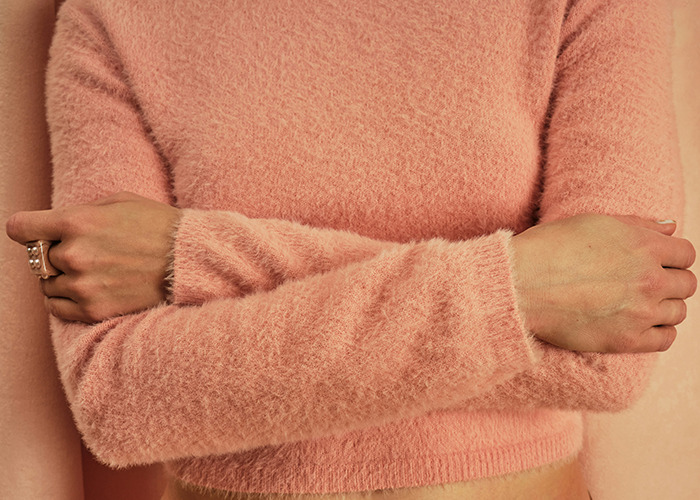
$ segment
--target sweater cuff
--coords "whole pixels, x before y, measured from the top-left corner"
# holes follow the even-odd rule
[[[480,347],[482,356],[499,367],[493,370],[494,379],[506,380],[533,367],[542,359],[544,352],[541,344],[526,327],[518,305],[517,291],[515,287],[514,260],[511,242],[514,232],[503,229],[490,235],[464,242],[465,259],[458,259],[455,265],[471,265],[472,271],[465,274],[465,269],[454,269],[455,275],[471,280],[462,287],[466,297],[457,299],[459,303],[473,303],[470,315],[459,315],[484,326],[483,336],[490,339]],[[490,390],[490,387],[484,387],[482,391],[477,388],[477,393]],[[474,327],[473,323],[464,327]]]
[[[187,208],[182,210],[182,215],[175,229],[168,275],[168,298],[173,304],[190,305],[197,305],[214,299],[238,297],[255,290],[245,283],[261,281],[264,279],[249,262],[237,255],[232,244],[227,244],[227,238],[235,238],[235,228],[227,226],[231,222],[217,217],[214,212]]]

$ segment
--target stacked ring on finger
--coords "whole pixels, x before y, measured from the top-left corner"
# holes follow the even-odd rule
[[[38,240],[26,243],[29,261],[29,265],[31,272],[41,279],[44,279],[61,274],[49,261],[48,252],[52,242],[45,240]]]

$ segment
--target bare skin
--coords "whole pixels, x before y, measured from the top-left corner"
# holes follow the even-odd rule
[[[577,456],[571,458],[519,473],[476,480],[421,487],[389,489],[370,491],[331,494],[271,494],[228,492],[222,490],[200,489],[192,485],[180,483],[175,477],[170,479],[161,500],[500,500],[504,499],[513,500],[590,500],[581,463]]]

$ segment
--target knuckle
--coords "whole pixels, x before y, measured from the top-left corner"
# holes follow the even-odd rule
[[[696,259],[696,251],[693,245],[690,241],[686,240],[684,240],[686,244],[687,248],[687,266],[685,267],[689,267],[693,265]]]
[[[624,225],[620,223],[621,222],[614,217],[600,214],[590,214],[588,221],[604,234],[615,234],[619,231],[625,229]]]
[[[61,215],[62,227],[62,233],[71,236],[79,236],[89,233],[94,230],[96,223],[95,217],[93,211],[93,207],[85,205],[70,207],[64,208]]]
[[[678,324],[682,322],[686,319],[687,315],[687,306],[685,302],[679,299],[678,303],[676,316],[676,320],[675,324]]]
[[[81,312],[85,320],[90,323],[95,323],[101,321],[105,317],[99,304],[94,303],[85,303],[81,304]]]
[[[655,311],[652,307],[646,307],[645,305],[641,305],[638,307],[631,308],[627,311],[627,315],[632,321],[629,323],[637,324],[641,327],[645,327],[653,325],[657,315]]]
[[[73,273],[83,273],[88,272],[97,266],[95,255],[90,252],[85,250],[81,244],[61,242],[56,248],[56,252],[51,254],[50,259],[54,263],[63,271],[69,271]]]
[[[44,304],[47,311],[53,316],[58,317],[62,317],[60,309],[58,306],[58,302],[47,297],[44,297]]]
[[[653,270],[655,271],[647,271],[640,276],[638,280],[638,290],[645,296],[656,295],[663,288],[664,282],[663,277],[659,271]]]
[[[646,256],[652,254],[657,242],[654,238],[654,234],[644,230],[638,226],[629,226],[627,229],[631,244]]]
[[[50,259],[66,271],[79,272],[85,269],[84,263],[80,252],[76,245],[62,242],[54,248],[51,249]]]
[[[661,352],[668,350],[674,342],[677,335],[677,330],[673,327],[667,327],[662,330],[663,334],[659,345],[657,350]]]
[[[690,273],[689,286],[689,292],[687,297],[685,298],[693,296],[696,292],[698,283],[697,278],[694,273],[691,272],[691,271],[687,271]]]
[[[77,212],[71,213],[67,210],[63,215],[61,219],[61,232],[64,237],[64,241],[68,237],[74,237],[79,235],[84,234],[85,230],[84,228],[82,219]]]
[[[81,277],[71,280],[69,287],[70,291],[76,299],[83,301],[88,299],[93,296],[94,288],[89,280]]]

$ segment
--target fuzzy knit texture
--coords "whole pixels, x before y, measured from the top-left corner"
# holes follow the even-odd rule
[[[581,448],[581,410],[614,411],[629,407],[642,392],[656,356],[569,352],[541,343],[523,328],[515,293],[509,238],[533,224],[587,212],[681,219],[683,202],[670,81],[671,17],[669,2],[657,0],[336,1],[68,0],[60,10],[48,71],[47,103],[54,167],[54,206],[85,203],[124,189],[183,208],[183,216],[174,235],[170,302],[150,310],[89,325],[52,320],[52,337],[64,386],[83,440],[99,459],[115,467],[160,462],[185,482],[233,491],[321,493],[430,485],[517,472],[571,456]]]

